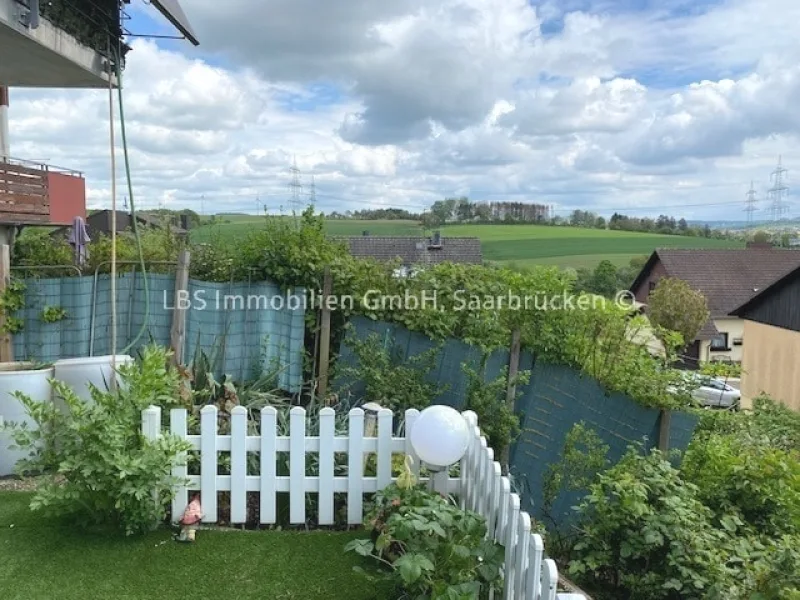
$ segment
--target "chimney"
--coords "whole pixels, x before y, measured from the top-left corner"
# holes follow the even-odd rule
[[[371,233],[367,230],[363,230],[362,232],[362,236],[364,237],[368,237],[370,234]]]
[[[442,244],[441,243],[441,232],[437,230],[433,234],[430,244],[429,248],[440,248]]]
[[[768,242],[760,242],[748,241],[746,244],[746,249],[758,249],[762,250],[767,249],[772,249],[773,247],[772,243]]]

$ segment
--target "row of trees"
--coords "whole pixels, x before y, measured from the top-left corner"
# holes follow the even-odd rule
[[[608,220],[592,211],[574,210],[567,219],[557,216],[552,218],[550,222],[554,225],[567,225],[576,227],[630,231],[697,237],[724,239],[730,236],[726,232],[719,230],[712,230],[707,224],[703,226],[691,226],[684,218],[676,219],[672,216],[662,215],[655,219],[647,217],[632,217],[615,212]]]
[[[450,223],[488,223],[493,222],[516,223],[537,223],[546,222],[550,216],[550,210],[547,205],[519,202],[474,202],[465,197],[447,199],[435,202],[431,207],[430,211],[423,215],[423,224],[427,226],[438,226]]]
[[[378,209],[367,209],[355,211],[348,211],[341,213],[334,211],[326,216],[326,218],[333,219],[347,219],[370,220],[413,220],[418,221],[422,218],[418,213],[414,213],[404,209],[394,208],[382,208]]]

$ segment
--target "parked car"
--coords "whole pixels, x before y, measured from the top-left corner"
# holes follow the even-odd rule
[[[686,370],[682,375],[684,383],[668,388],[671,393],[685,392],[689,394],[703,406],[709,408],[718,408],[738,410],[741,399],[741,392],[721,379]]]

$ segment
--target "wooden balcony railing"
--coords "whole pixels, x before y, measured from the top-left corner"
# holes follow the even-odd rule
[[[50,219],[50,204],[47,167],[43,165],[35,167],[10,162],[0,161],[0,224],[26,224],[47,223]]]

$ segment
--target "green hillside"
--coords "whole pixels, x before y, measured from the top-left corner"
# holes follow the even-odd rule
[[[591,229],[529,225],[454,225],[441,228],[442,236],[465,237],[478,237],[481,241],[484,258],[489,261],[522,266],[545,264],[566,267],[594,267],[600,260],[607,259],[618,265],[625,265],[634,257],[648,254],[658,247],[683,248],[732,248],[743,247],[741,242],[692,237]],[[327,220],[326,230],[333,236],[356,236],[367,230],[372,235],[397,236],[425,236],[425,231],[415,221],[389,221]],[[259,227],[265,217],[241,215],[219,216],[214,224],[205,225],[191,232],[195,241],[205,241],[216,237],[233,240],[247,234],[249,230]]]

